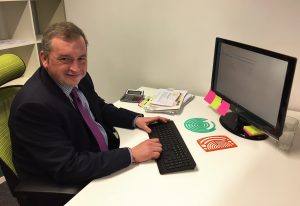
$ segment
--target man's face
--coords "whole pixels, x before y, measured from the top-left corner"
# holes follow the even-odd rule
[[[51,41],[51,51],[47,57],[42,51],[40,55],[42,64],[46,69],[48,73],[55,81],[64,86],[69,86],[73,87],[77,85],[80,81],[86,74],[87,70],[87,48],[84,39],[81,37],[75,40],[69,41],[64,41],[63,39],[55,37]]]

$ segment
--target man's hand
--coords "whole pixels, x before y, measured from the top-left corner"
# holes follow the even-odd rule
[[[153,159],[157,159],[162,151],[162,146],[160,143],[158,138],[154,138],[152,139],[148,139],[142,142],[136,146],[131,149],[131,152],[135,163],[138,163]]]
[[[151,133],[151,129],[148,126],[149,124],[153,122],[160,121],[165,123],[170,120],[168,119],[163,117],[157,116],[155,117],[139,117],[137,118],[135,123],[137,127],[147,132],[147,133]]]
[[[147,139],[131,149],[131,151],[134,161],[137,163],[143,162],[148,160],[155,159],[159,158],[160,154],[162,151],[162,146],[158,138],[155,138],[151,139]],[[150,124],[154,122],[160,121],[161,122],[165,122],[169,121],[169,119],[158,116],[154,117],[138,117],[135,122],[136,127],[137,127],[147,132],[147,133],[151,133],[151,129],[147,126]]]

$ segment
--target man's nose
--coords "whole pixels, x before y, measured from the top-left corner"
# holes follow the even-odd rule
[[[78,61],[74,60],[71,64],[70,66],[70,70],[73,71],[79,71],[80,69]]]

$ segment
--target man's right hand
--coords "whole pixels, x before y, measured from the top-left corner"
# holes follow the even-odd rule
[[[138,163],[150,160],[159,158],[160,154],[162,151],[162,146],[158,138],[154,138],[152,139],[148,139],[142,142],[136,146],[131,149],[131,152],[135,163]]]

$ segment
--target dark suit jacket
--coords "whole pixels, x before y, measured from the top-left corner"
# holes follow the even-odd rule
[[[86,183],[93,179],[108,175],[115,171],[119,170],[128,166],[131,162],[131,157],[128,148],[122,148],[118,149],[120,140],[115,137],[113,126],[128,128],[133,128],[133,123],[134,119],[138,114],[122,108],[117,108],[111,104],[108,104],[96,94],[91,78],[88,74],[82,79],[78,86],[88,100],[90,108],[95,117],[96,121],[100,123],[107,132],[110,152],[100,152],[96,141],[80,114],[73,106],[69,99],[50,77],[44,68],[39,68],[35,74],[31,77],[16,96],[12,105],[9,121],[13,152],[13,160],[18,174],[21,179],[36,177],[40,177],[50,179],[60,183]]]

